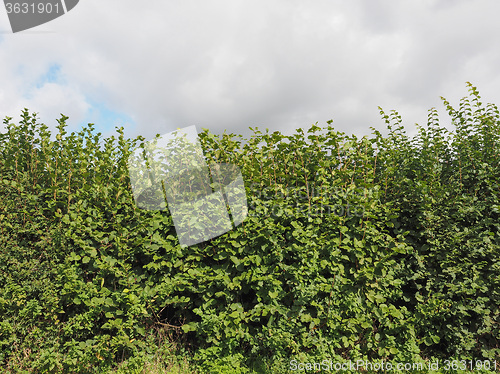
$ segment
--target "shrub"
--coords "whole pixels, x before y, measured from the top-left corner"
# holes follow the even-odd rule
[[[285,371],[288,360],[390,360],[409,362],[430,358],[444,359],[455,356],[483,359],[498,357],[499,322],[498,155],[499,114],[495,105],[482,106],[477,89],[468,83],[472,99],[464,98],[458,110],[442,99],[458,131],[451,135],[439,127],[436,109],[430,109],[427,129],[420,128],[418,136],[410,140],[405,134],[399,113],[381,114],[391,132],[385,139],[376,129],[374,138],[347,136],[326,125],[323,129],[315,125],[289,136],[256,130],[249,140],[233,134],[217,136],[205,129],[199,136],[208,162],[233,163],[242,170],[250,211],[244,223],[228,233],[198,245],[180,247],[169,211],[147,211],[136,208],[127,171],[127,158],[146,139],[124,139],[123,128],[117,129],[118,136],[102,140],[90,124],[79,133],[66,134],[66,116],[60,117],[56,139],[25,108],[18,126],[5,119],[6,131],[0,135],[0,222],[0,361],[9,370],[103,372],[122,365],[122,370],[139,370],[166,342],[157,337],[167,332],[191,353],[201,372]]]

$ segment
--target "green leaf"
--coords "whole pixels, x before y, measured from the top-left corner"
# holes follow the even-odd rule
[[[427,335],[424,339],[424,343],[428,346],[430,346],[434,344],[434,342],[432,338],[428,336]]]
[[[191,331],[196,331],[197,325],[198,324],[194,322],[190,322],[190,323],[182,325],[182,327],[181,327],[184,333],[187,333]]]
[[[276,299],[278,297],[279,293],[278,291],[269,291],[269,295],[271,299]]]

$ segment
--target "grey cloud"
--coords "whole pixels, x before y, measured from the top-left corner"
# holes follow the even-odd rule
[[[477,85],[487,101],[500,102],[498,65],[499,57],[493,35],[500,35],[496,18],[500,4],[494,1],[462,2],[455,3],[435,1],[418,2],[360,1],[273,1],[154,2],[140,5],[134,1],[107,2],[86,0],[66,16],[46,25],[56,34],[6,36],[0,45],[0,77],[4,83],[0,91],[2,115],[14,114],[22,104],[36,105],[46,122],[56,120],[45,116],[54,112],[55,102],[77,123],[90,100],[101,102],[112,110],[125,113],[136,120],[137,128],[127,130],[127,136],[143,135],[147,138],[191,125],[221,133],[225,129],[231,132],[247,134],[249,125],[290,133],[293,129],[332,119],[337,130],[369,136],[370,126],[385,129],[377,108],[398,109],[410,131],[415,132],[413,122],[425,123],[428,108],[440,105],[439,95],[454,100],[466,95],[465,80]],[[53,62],[60,64],[67,87],[40,88],[38,99],[24,100],[27,87]]]

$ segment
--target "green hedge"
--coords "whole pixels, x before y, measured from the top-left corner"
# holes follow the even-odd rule
[[[477,89],[468,83],[470,94],[456,111],[443,99],[457,130],[454,135],[439,127],[436,109],[430,109],[428,125],[413,140],[406,137],[399,113],[381,114],[391,132],[385,138],[375,129],[373,138],[348,136],[328,126],[313,126],[289,136],[256,130],[249,140],[230,133],[217,136],[205,129],[199,136],[208,162],[231,162],[241,169],[247,192],[249,215],[242,225],[219,237],[187,248],[179,245],[171,217],[167,211],[144,211],[135,207],[127,169],[127,157],[146,139],[125,139],[121,127],[117,136],[104,139],[89,126],[78,133],[66,134],[66,116],[60,118],[55,142],[46,128],[26,108],[18,125],[5,118],[6,131],[0,135],[0,244],[0,363],[9,370],[57,372],[103,372],[126,360],[132,369],[139,368],[159,347],[158,334],[168,332],[192,353],[201,370],[215,373],[216,367],[252,367],[264,372],[271,362],[298,360],[384,360],[411,362],[433,358],[492,359],[499,356],[499,185],[498,139],[500,132],[499,113],[495,105],[482,106]]]

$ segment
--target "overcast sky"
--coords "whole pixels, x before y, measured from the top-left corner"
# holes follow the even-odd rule
[[[185,1],[82,0],[73,10],[51,22],[23,32],[12,34],[5,9],[0,9],[0,117],[11,116],[17,122],[23,107],[39,113],[41,120],[54,129],[61,112],[69,117],[69,131],[77,131],[90,121],[106,136],[113,134],[115,126],[125,126],[127,138],[142,135],[148,138],[191,125],[218,133],[225,131],[249,135],[248,126],[264,128],[289,134],[299,127],[307,128],[312,124],[324,125],[331,119],[336,130],[359,136],[371,135],[370,125],[385,133],[386,126],[380,116],[378,106],[388,111],[395,108],[402,115],[408,135],[416,134],[415,123],[425,125],[429,108],[437,107],[441,114],[441,124],[451,129],[450,121],[442,107],[441,95],[457,106],[460,98],[467,95],[466,80],[477,86],[484,101],[500,105],[500,51],[498,40],[500,33],[500,0],[423,0],[419,1],[347,0],[265,0]]]

